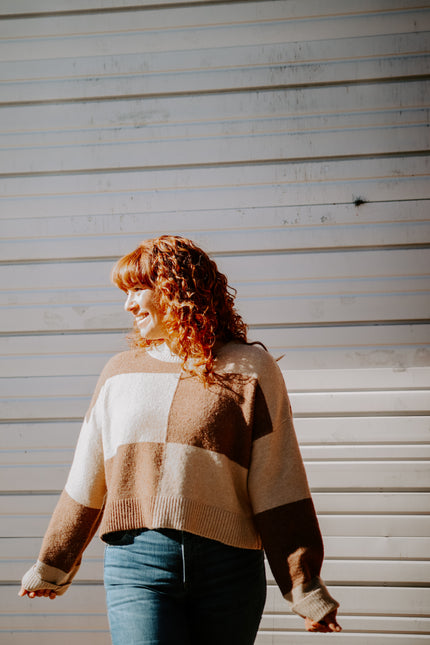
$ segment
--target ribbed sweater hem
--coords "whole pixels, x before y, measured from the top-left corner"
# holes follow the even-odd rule
[[[261,540],[251,517],[242,516],[219,508],[207,505],[197,501],[169,496],[152,498],[133,498],[107,501],[100,528],[100,539],[109,532],[142,528],[170,528],[186,531],[236,547],[257,550],[262,548]]]

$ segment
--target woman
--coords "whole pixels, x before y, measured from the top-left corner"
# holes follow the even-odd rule
[[[113,282],[127,294],[125,308],[135,316],[131,350],[113,357],[103,370],[84,421],[67,483],[48,527],[37,563],[24,575],[20,596],[55,598],[66,591],[78,569],[84,550],[97,529],[105,544],[105,582],[109,622],[114,645],[172,644],[177,645],[251,645],[255,639],[265,600],[264,549],[276,581],[293,611],[305,618],[306,630],[323,632],[340,631],[336,618],[338,604],[330,595],[319,576],[323,557],[322,541],[292,423],[291,410],[283,378],[275,361],[263,347],[247,343],[246,326],[234,308],[234,296],[212,259],[192,242],[180,237],[166,236],[143,242],[136,250],[120,259],[112,271]]]

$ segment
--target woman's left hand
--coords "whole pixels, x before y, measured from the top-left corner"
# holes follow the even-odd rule
[[[305,627],[307,631],[314,632],[340,632],[342,628],[340,626],[337,621],[336,617],[337,613],[337,608],[324,617],[318,622],[313,621],[309,618],[305,618]]]
[[[36,591],[29,591],[22,587],[19,592],[17,596],[23,597],[27,594],[29,598],[42,597],[46,597],[51,599],[55,599],[57,595],[55,591],[48,589],[40,589]]]

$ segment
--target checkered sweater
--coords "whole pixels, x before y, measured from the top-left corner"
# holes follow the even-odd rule
[[[291,409],[281,372],[270,354],[261,348],[232,342],[221,348],[216,360],[217,381],[209,386],[183,372],[180,360],[171,354],[166,346],[125,352],[113,357],[102,372],[82,427],[69,477],[50,522],[37,562],[22,579],[26,590],[49,588],[61,595],[68,588],[79,567],[82,554],[98,527],[101,538],[109,532],[141,528],[172,528],[186,531],[246,549],[264,549],[278,586],[296,613],[318,620],[337,607],[319,576],[323,557],[322,540],[292,422]]]

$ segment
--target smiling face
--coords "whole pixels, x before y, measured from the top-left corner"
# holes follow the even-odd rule
[[[167,340],[167,332],[163,323],[163,315],[153,289],[147,288],[140,289],[134,289],[127,291],[127,299],[124,306],[125,310],[131,312],[135,318],[136,324],[142,337],[149,340]]]

